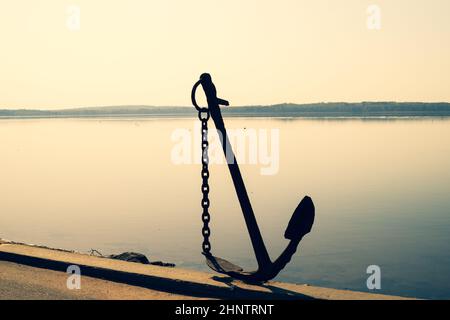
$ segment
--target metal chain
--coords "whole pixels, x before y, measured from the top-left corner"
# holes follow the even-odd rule
[[[199,118],[201,122],[201,133],[202,163],[202,168],[201,172],[202,180],[202,184],[201,188],[203,196],[201,203],[203,210],[202,214],[203,228],[202,227],[203,242],[202,244],[203,254],[207,255],[211,255],[211,245],[209,239],[211,232],[209,226],[210,219],[209,206],[210,206],[209,193],[210,189],[208,181],[209,177],[209,166],[208,168],[209,161],[208,150],[209,146],[208,137],[208,126],[207,126],[210,115],[209,111],[205,110],[201,110],[199,113]]]

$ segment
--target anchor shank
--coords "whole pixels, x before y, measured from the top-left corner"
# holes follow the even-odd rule
[[[224,153],[227,159],[228,166],[235,188],[243,214],[258,264],[259,268],[272,264],[266,248],[252,208],[248,195],[240,170],[230,143],[229,138],[224,123],[218,103],[214,103],[209,104],[209,109],[216,128],[222,135],[221,140]]]

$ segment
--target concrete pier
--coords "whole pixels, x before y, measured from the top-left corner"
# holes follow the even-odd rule
[[[325,288],[279,282],[269,282],[263,285],[250,285],[222,275],[178,268],[171,268],[127,262],[73,252],[15,243],[0,240],[0,299],[321,299],[344,300],[389,300],[406,299],[401,297]],[[68,275],[67,268],[72,265],[80,266],[81,272],[81,290],[69,290],[66,285]]]

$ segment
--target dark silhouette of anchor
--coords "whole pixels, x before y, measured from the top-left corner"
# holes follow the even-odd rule
[[[229,140],[220,109],[220,105],[229,106],[228,101],[218,98],[216,89],[209,74],[206,73],[201,75],[200,80],[193,86],[191,98],[193,104],[199,112],[199,117],[202,122],[207,122],[210,115],[213,120],[217,130],[223,135],[221,140],[225,158],[233,160],[228,162],[228,166],[235,188],[251,241],[258,265],[258,270],[249,272],[244,270],[240,267],[224,259],[213,256],[210,251],[209,240],[204,248],[203,253],[206,258],[207,265],[215,271],[243,281],[254,283],[264,282],[273,279],[289,262],[296,251],[301,239],[310,232],[314,222],[315,210],[313,202],[311,198],[307,196],[303,198],[294,212],[283,236],[290,241],[286,248],[276,260],[272,262],[270,258],[255,217],[241,173]],[[196,91],[199,85],[201,85],[206,95],[208,107],[202,108],[198,106],[195,97]],[[204,231],[204,236],[209,237],[209,227],[206,233]],[[209,222],[209,212],[208,215],[207,222]],[[209,207],[209,199],[207,203]]]

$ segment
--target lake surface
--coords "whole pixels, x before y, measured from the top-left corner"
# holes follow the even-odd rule
[[[241,169],[262,233],[272,258],[276,258],[286,245],[283,233],[294,210],[304,195],[311,195],[316,207],[316,220],[312,232],[301,242],[298,252],[276,280],[366,291],[367,266],[378,265],[381,269],[381,293],[427,298],[450,298],[450,120],[434,118],[360,119],[298,119],[226,118],[228,128],[279,130],[279,167],[275,175],[261,175],[261,164],[244,164]],[[175,143],[172,136],[175,130],[195,131],[196,119],[161,119],[60,119],[0,120],[0,238],[87,252],[94,248],[105,254],[133,251],[145,253],[150,259],[176,263],[179,267],[206,270],[201,253],[200,164],[175,164],[172,155]],[[211,179],[212,247],[215,254],[250,269],[256,266],[248,235],[227,167],[219,164],[211,164]]]

